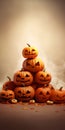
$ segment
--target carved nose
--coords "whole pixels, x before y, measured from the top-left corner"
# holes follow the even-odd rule
[[[23,80],[25,78],[20,78]]]
[[[25,95],[23,92],[23,97]]]

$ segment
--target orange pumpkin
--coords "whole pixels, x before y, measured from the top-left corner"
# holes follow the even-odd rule
[[[38,50],[34,47],[32,47],[28,44],[27,43],[28,47],[25,47],[22,52],[23,57],[26,58],[35,58],[38,54]]]
[[[61,89],[56,89],[52,88],[51,93],[51,95],[50,100],[51,100],[56,103],[64,103],[65,101],[65,90],[62,90],[63,87],[59,88]]]
[[[15,92],[16,99],[19,101],[21,101],[26,102],[31,100],[31,98],[32,100],[35,94],[35,91],[33,87],[31,86],[26,86],[24,87],[19,87],[15,88],[14,92]]]
[[[39,87],[41,88],[37,88],[35,94],[35,98],[37,102],[42,103],[47,102],[45,101],[49,100],[51,93],[51,89],[48,87],[42,88],[44,87]]]
[[[3,84],[3,90],[14,90],[16,88],[16,84],[13,82],[9,76],[6,77],[10,80],[6,82]]]
[[[0,93],[0,99],[1,101],[5,101],[10,100],[15,98],[14,92],[11,90],[1,90]]]
[[[24,70],[26,70],[34,73],[44,69],[44,65],[43,61],[39,58],[35,58],[33,59],[28,59],[24,60],[23,65]]]
[[[49,84],[51,81],[51,75],[47,72],[40,71],[36,73],[35,78],[36,83],[41,84],[45,85],[43,84]]]
[[[23,84],[27,85],[30,85],[33,81],[33,77],[31,73],[27,71],[17,71],[14,75],[14,79],[13,77],[14,83],[18,86],[22,86]]]

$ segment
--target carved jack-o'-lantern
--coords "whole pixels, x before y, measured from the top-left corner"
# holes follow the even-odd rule
[[[3,100],[1,101],[6,100],[14,99],[15,96],[13,91],[11,90],[1,90],[0,93],[0,99],[1,99]]]
[[[42,88],[44,87],[39,87],[41,88],[37,88],[35,94],[35,98],[37,102],[42,103],[47,102],[45,101],[49,100],[51,93],[51,89],[48,87]]]
[[[3,89],[6,90],[14,90],[16,88],[16,84],[12,81],[11,80],[9,76],[6,77],[10,80],[6,82],[3,84]]]
[[[65,101],[65,90],[62,90],[63,87],[59,88],[61,89],[56,89],[52,88],[51,93],[51,95],[50,100],[54,101],[56,103],[64,103]]]
[[[15,73],[14,76],[14,81],[16,85],[20,86],[24,84],[26,85],[30,85],[32,83],[33,79],[33,77],[31,73],[27,71],[19,71]]]
[[[23,57],[26,58],[35,58],[38,54],[38,50],[34,47],[32,47],[28,44],[27,43],[28,47],[25,47],[22,52]]]
[[[26,87],[19,87],[15,88],[14,92],[15,92],[16,99],[18,99],[20,101],[26,102],[30,100],[31,98],[32,100],[35,94],[35,91],[33,87],[31,86],[26,86],[28,87],[24,86]]]
[[[40,58],[36,58],[32,59],[27,59],[23,62],[23,66],[24,70],[27,70],[34,73],[35,72],[37,72],[44,69],[44,64]]]
[[[47,72],[40,71],[36,73],[35,77],[35,81],[39,84],[49,84],[51,80],[51,75]]]

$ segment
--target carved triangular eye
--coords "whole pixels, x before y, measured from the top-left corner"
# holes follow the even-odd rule
[[[30,92],[31,91],[27,90],[26,94],[29,94]]]
[[[25,50],[25,52],[28,52],[28,50]]]
[[[42,90],[39,94],[39,95],[43,95]]]
[[[27,62],[26,65],[29,66],[31,65]]]
[[[19,93],[21,93],[20,89],[18,92]]]
[[[44,77],[42,73],[40,76],[40,77]]]
[[[29,77],[28,73],[27,75],[26,73],[26,77]]]
[[[19,73],[17,76],[18,77],[20,77]]]
[[[32,51],[35,51],[35,49],[32,49]]]
[[[2,92],[1,96],[5,96],[4,92],[3,94]]]
[[[49,95],[50,94],[47,90],[46,94]]]
[[[39,66],[40,64],[38,61],[35,65]]]
[[[45,75],[48,77],[49,77],[49,74]]]

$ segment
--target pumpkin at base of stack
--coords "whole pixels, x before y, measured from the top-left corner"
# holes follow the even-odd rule
[[[41,87],[39,88],[37,88],[35,94],[35,98],[38,103],[43,103],[50,99],[51,91],[50,87],[44,87],[46,88]]]
[[[15,88],[14,92],[15,94],[16,99],[19,101],[25,102],[29,102],[30,100],[34,98],[35,92],[34,88],[31,86],[26,86],[22,87],[19,87]]]
[[[10,90],[1,90],[0,93],[0,102],[3,102],[1,103],[5,102],[6,103],[7,101],[11,101],[10,100],[15,98],[15,96],[14,91]]]
[[[52,88],[51,90],[51,94],[50,99],[52,101],[55,103],[59,104],[60,103],[65,103],[65,89],[64,91],[62,86],[60,89],[56,89]]]

